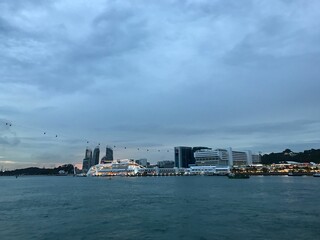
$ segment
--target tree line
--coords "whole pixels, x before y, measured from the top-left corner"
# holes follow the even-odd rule
[[[58,175],[60,171],[62,171],[69,174],[73,174],[74,172],[74,166],[71,164],[67,164],[54,168],[45,168],[31,167],[22,169],[18,169],[9,171],[0,172],[0,176],[11,176],[30,175]]]
[[[268,164],[285,162],[289,161],[300,162],[298,163],[309,162],[320,163],[320,149],[314,149],[306,150],[302,152],[294,152],[289,149],[285,149],[283,152],[275,153],[265,154],[261,156],[261,160],[262,164]]]

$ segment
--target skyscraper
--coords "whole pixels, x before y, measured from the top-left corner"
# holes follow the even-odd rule
[[[111,147],[107,146],[106,149],[106,155],[101,159],[101,163],[103,164],[112,162],[113,160],[113,149]]]
[[[175,163],[175,167],[182,168],[187,168],[189,164],[193,164],[194,163],[194,159],[193,154],[192,147],[180,146],[174,148],[174,155]]]
[[[85,158],[83,160],[82,172],[86,173],[89,169],[91,166],[92,154],[92,150],[88,148],[87,148],[85,152]]]
[[[94,148],[93,155],[91,161],[91,166],[93,166],[99,164],[99,160],[100,150],[98,145],[95,149]]]

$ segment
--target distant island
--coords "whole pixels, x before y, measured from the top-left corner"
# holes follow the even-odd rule
[[[275,153],[265,154],[261,156],[261,163],[264,164],[269,164],[276,163],[276,164],[284,162],[289,162],[291,161],[301,163],[312,162],[316,163],[320,163],[320,149],[314,149],[306,150],[302,152],[294,152],[289,149],[285,149],[284,151],[279,153]]]
[[[11,176],[30,175],[52,175],[73,174],[74,172],[74,166],[71,164],[67,164],[54,168],[44,168],[32,167],[21,169],[12,170],[10,171],[6,171],[0,172],[0,176]]]

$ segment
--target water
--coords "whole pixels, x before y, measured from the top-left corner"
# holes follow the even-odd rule
[[[320,193],[320,178],[308,177],[252,177],[248,179],[229,179],[225,177],[194,176],[190,177],[146,177],[134,178],[116,177],[111,180],[107,178],[88,178],[32,176],[18,177],[0,177],[0,239],[100,239],[203,239],[320,239],[320,209],[319,205]]]

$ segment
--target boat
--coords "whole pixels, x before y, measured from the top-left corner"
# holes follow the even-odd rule
[[[142,176],[143,175],[146,169],[146,168],[138,164],[134,161],[130,159],[123,159],[119,160],[113,160],[112,162],[103,164],[99,164],[92,166],[91,166],[86,175],[89,176],[104,176],[109,177],[110,175],[125,176],[126,176],[130,174],[137,174],[141,172]],[[153,170],[152,173],[154,172]]]
[[[301,176],[306,175],[304,173],[300,172],[290,172],[289,171],[288,176]]]
[[[312,175],[314,176],[312,177],[320,177],[320,173],[316,173]]]
[[[80,173],[73,176],[77,177],[87,177],[87,174],[85,173]]]
[[[68,176],[68,172],[64,171],[65,170],[61,170],[58,172],[59,173],[55,175],[57,176]]]
[[[207,176],[224,176],[228,175],[228,174],[224,172],[220,172],[216,173],[215,171],[215,173],[211,172],[205,172],[204,175]]]
[[[228,178],[231,179],[249,179],[250,177],[250,175],[243,173],[230,173],[229,175],[228,173]]]

